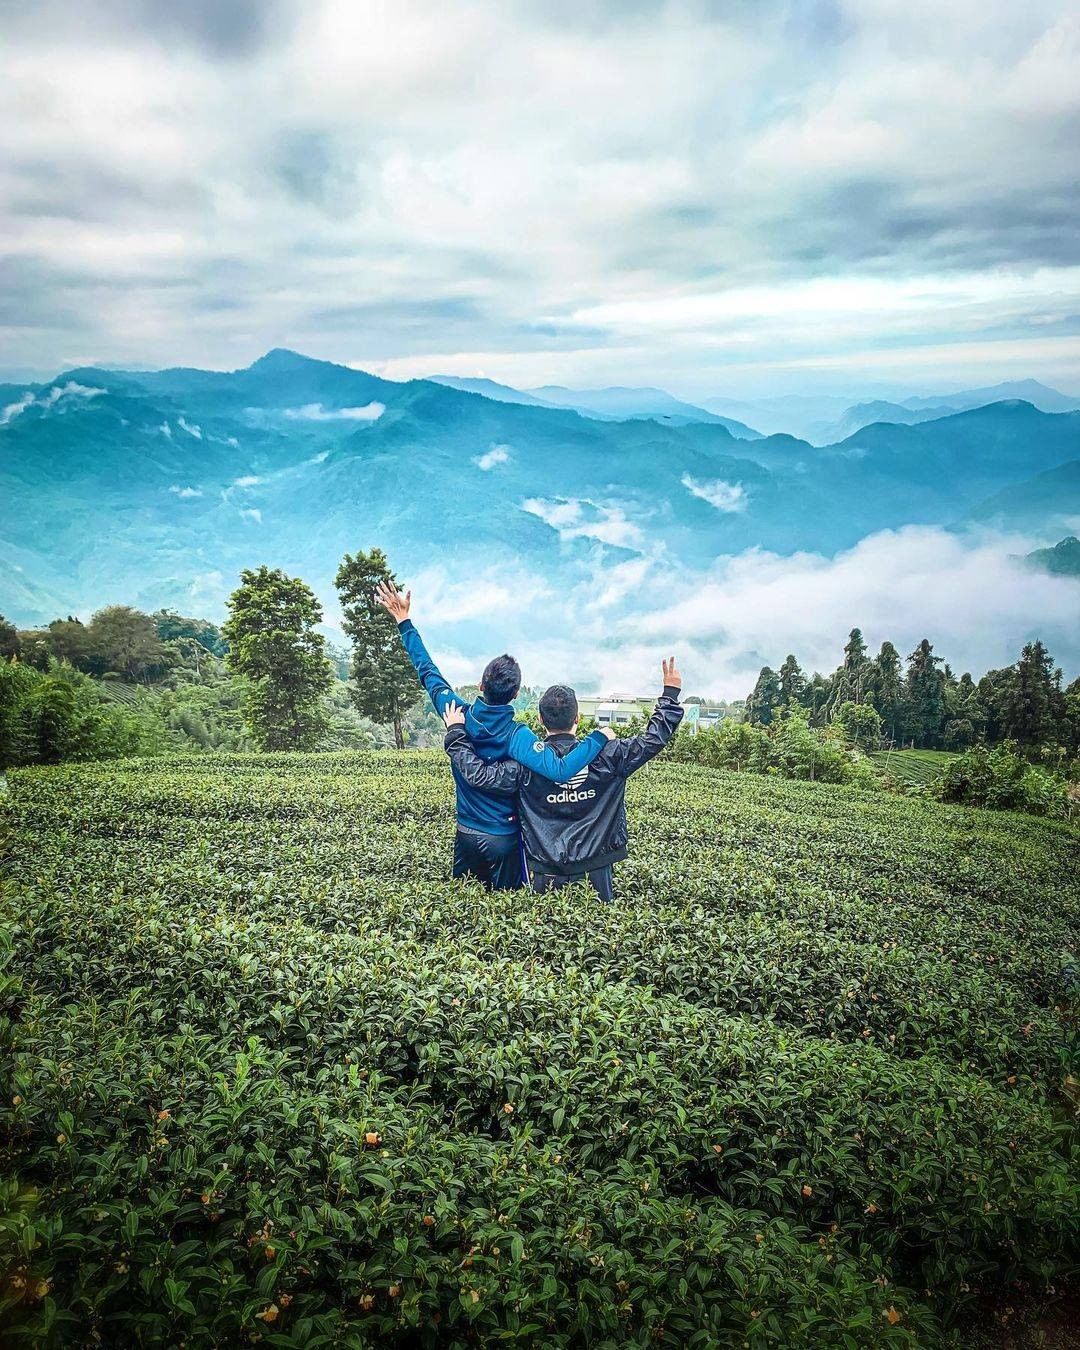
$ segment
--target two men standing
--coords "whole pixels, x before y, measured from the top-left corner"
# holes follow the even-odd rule
[[[620,740],[609,730],[591,732],[583,740],[577,738],[578,706],[575,691],[564,685],[551,686],[540,700],[539,713],[547,738],[538,741],[528,727],[514,721],[512,703],[520,688],[520,668],[512,656],[498,656],[488,663],[480,680],[480,697],[470,705],[459,698],[434,664],[409,618],[411,591],[402,595],[392,583],[383,583],[375,596],[398,623],[399,633],[422,684],[448,728],[445,742],[457,788],[457,821],[453,876],[474,875],[491,889],[514,889],[529,881],[536,891],[555,889],[587,876],[602,900],[613,898],[612,865],[627,856],[626,778],[664,749],[682,720],[681,679],[674,657],[663,662],[663,690],[644,733]]]

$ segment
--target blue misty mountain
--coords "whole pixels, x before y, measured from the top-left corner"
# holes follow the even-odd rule
[[[1056,523],[1068,528],[1080,519],[1080,459],[1075,459],[1050,470],[1045,471],[995,492],[973,505],[965,517],[970,523],[990,525],[996,528],[1051,533]]]
[[[736,439],[757,439],[761,434],[738,420],[725,417],[677,399],[663,390],[649,387],[613,387],[597,389],[572,389],[559,386],[546,386],[524,391],[483,378],[432,376],[432,381],[460,390],[478,393],[501,402],[570,409],[590,418],[605,420],[631,420],[645,418],[664,421],[674,425],[696,422],[724,425]]]
[[[481,377],[470,378],[441,375],[434,375],[429,377],[433,382],[462,391],[476,393],[499,402],[521,404],[535,406],[550,406],[527,392]]]
[[[832,444],[875,422],[911,424],[981,407],[996,402],[1022,400],[1045,412],[1062,412],[1080,409],[1080,398],[1064,394],[1035,380],[1022,380],[947,394],[892,400],[875,400],[853,404],[847,399],[833,395],[788,395],[744,402],[720,398],[707,400],[708,406],[716,411],[746,420],[767,434],[784,433],[796,435],[816,445]]]
[[[679,425],[691,422],[710,423],[724,425],[736,439],[757,439],[761,434],[744,423],[679,400],[663,390],[655,388],[611,387],[596,389],[573,389],[560,386],[543,386],[528,391],[531,395],[548,404],[573,409],[587,416],[622,420],[638,418],[651,418]]]
[[[841,417],[832,422],[814,424],[808,430],[807,438],[814,444],[831,444],[845,439],[866,426],[879,422],[909,425],[937,419],[959,410],[939,404],[916,408],[883,400],[876,400],[854,405],[846,409]]]
[[[831,553],[884,526],[961,521],[995,495],[1080,458],[1080,413],[1046,414],[1023,402],[1006,402],[910,427],[878,423],[823,449],[786,435],[739,441],[720,423],[596,419],[566,409],[503,402],[422,379],[402,383],[277,349],[239,372],[70,370],[48,384],[0,386],[0,499],[10,504],[0,523],[0,611],[26,624],[122,598],[148,607],[169,603],[216,615],[242,567],[264,562],[301,574],[327,599],[341,554],[380,544],[405,577],[432,566],[466,578],[514,567],[562,593],[590,596],[611,569],[642,556],[693,569],[754,546],[787,554],[802,548]],[[1058,539],[1061,496],[1045,498],[1037,528]]]
[[[1069,536],[1059,541],[1054,547],[1036,550],[1026,555],[1025,561],[1034,568],[1055,575],[1067,576],[1080,579],[1080,540],[1075,536]]]
[[[1034,379],[998,383],[992,386],[960,391],[946,395],[908,398],[900,401],[903,406],[913,409],[927,408],[936,409],[968,410],[995,402],[1011,400],[1022,400],[1045,412],[1066,412],[1080,409],[1080,397],[1065,394]]]

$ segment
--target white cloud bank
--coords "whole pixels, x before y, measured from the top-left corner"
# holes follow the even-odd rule
[[[313,421],[317,422],[342,421],[371,422],[377,420],[385,411],[385,405],[377,401],[373,401],[361,407],[351,407],[335,409],[327,409],[320,403],[314,403],[295,408],[284,409],[284,416],[291,420]]]
[[[201,489],[190,486],[173,485],[168,488],[169,493],[173,494],[182,499],[192,499],[202,497],[203,494]]]
[[[1034,541],[990,536],[975,541],[935,528],[914,526],[872,535],[831,559],[807,553],[788,558],[750,550],[703,575],[685,575],[672,602],[649,613],[628,616],[618,625],[631,653],[642,643],[688,647],[686,662],[695,683],[729,695],[748,692],[747,680],[763,663],[778,666],[791,651],[807,670],[831,671],[838,663],[848,630],[858,625],[872,649],[891,639],[904,657],[925,636],[956,670],[976,674],[1014,662],[1024,642],[1040,636],[1068,673],[1080,672],[1080,581],[1036,572],[1018,560]]]
[[[858,625],[872,651],[890,639],[905,659],[924,636],[955,671],[975,674],[1014,663],[1024,643],[1041,636],[1069,680],[1080,674],[1080,581],[1033,572],[1018,559],[1039,541],[1014,537],[965,538],[934,527],[911,527],[872,535],[832,559],[805,553],[786,558],[751,550],[705,571],[674,570],[669,562],[648,556],[613,563],[595,558],[580,568],[573,583],[542,594],[519,589],[521,578],[489,574],[471,603],[470,591],[433,568],[416,591],[418,618],[437,653],[453,648],[459,670],[476,672],[496,650],[509,650],[521,661],[526,683],[572,682],[583,692],[658,691],[660,656],[676,652],[686,679],[686,692],[719,697],[745,697],[764,663],[777,668],[792,651],[807,672],[831,673],[840,662],[848,631]],[[573,529],[575,502],[551,504],[548,512]]]
[[[692,495],[705,501],[719,511],[725,513],[735,513],[745,511],[749,502],[745,488],[740,484],[729,483],[723,480],[703,481],[695,480],[689,473],[684,473],[680,481]]]
[[[483,471],[490,471],[498,465],[508,462],[510,458],[510,451],[509,446],[502,444],[493,445],[487,452],[473,459],[473,463]]]
[[[5,406],[0,412],[0,426],[6,425],[31,408],[46,410],[66,400],[89,400],[106,393],[105,389],[82,385],[73,381],[69,381],[62,385],[54,385],[42,394],[36,395],[32,391],[28,391],[17,400]]]
[[[569,498],[544,499],[530,498],[522,502],[521,509],[537,517],[559,534],[560,539],[567,540],[578,538],[592,539],[615,547],[638,549],[646,547],[646,537],[641,527],[627,517],[625,509],[619,505],[597,503],[587,499]]]

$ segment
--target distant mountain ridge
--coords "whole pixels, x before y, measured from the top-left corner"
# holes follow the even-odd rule
[[[1022,400],[1044,412],[1063,412],[1080,410],[1080,396],[1071,396],[1031,379],[944,394],[893,400],[878,399],[849,404],[847,400],[830,395],[808,396],[784,396],[773,399],[743,402],[720,399],[706,400],[711,408],[747,419],[771,434],[782,432],[796,435],[818,445],[832,444],[875,422],[910,424],[942,417],[998,402]]]
[[[744,550],[837,552],[876,530],[915,523],[962,527],[1024,502],[1025,525],[1049,541],[1069,532],[1067,517],[1080,484],[1080,413],[1046,414],[1023,402],[1005,402],[908,426],[878,422],[824,448],[786,435],[737,440],[721,422],[601,419],[538,403],[505,402],[429,380],[397,381],[277,349],[240,371],[78,369],[43,384],[0,387],[0,499],[14,504],[0,522],[0,611],[27,625],[120,598],[151,608],[167,603],[216,616],[242,567],[265,561],[303,575],[326,598],[341,554],[379,544],[406,576],[437,566],[466,579],[512,569],[585,603],[611,570],[631,561],[663,559],[668,569],[699,569]]]
[[[569,409],[589,418],[608,420],[631,420],[646,418],[666,421],[676,425],[694,422],[724,425],[737,439],[758,439],[761,433],[741,422],[676,399],[664,390],[648,387],[612,387],[600,389],[573,389],[560,386],[544,386],[529,390],[521,390],[483,378],[470,378],[438,375],[430,377],[434,382],[460,390],[477,393],[501,402]]]

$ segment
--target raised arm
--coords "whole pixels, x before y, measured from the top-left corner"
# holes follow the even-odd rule
[[[658,754],[667,745],[682,720],[684,711],[679,701],[682,681],[674,658],[662,661],[664,688],[644,732],[639,735],[612,742],[606,757],[623,776],[629,776]]]
[[[515,731],[510,741],[509,756],[524,768],[557,783],[565,783],[591,764],[609,742],[604,730],[593,731],[563,757],[539,740],[529,727],[522,724]]]
[[[375,592],[375,598],[391,615],[397,623],[402,642],[419,678],[439,715],[443,713],[450,700],[463,703],[432,660],[420,636],[409,618],[411,599],[411,590],[402,595],[392,581],[380,582]]]
[[[511,760],[502,760],[486,763],[477,756],[465,731],[463,709],[450,703],[443,715],[447,728],[444,740],[444,747],[460,777],[472,787],[504,795],[516,795],[524,772],[520,765]]]

